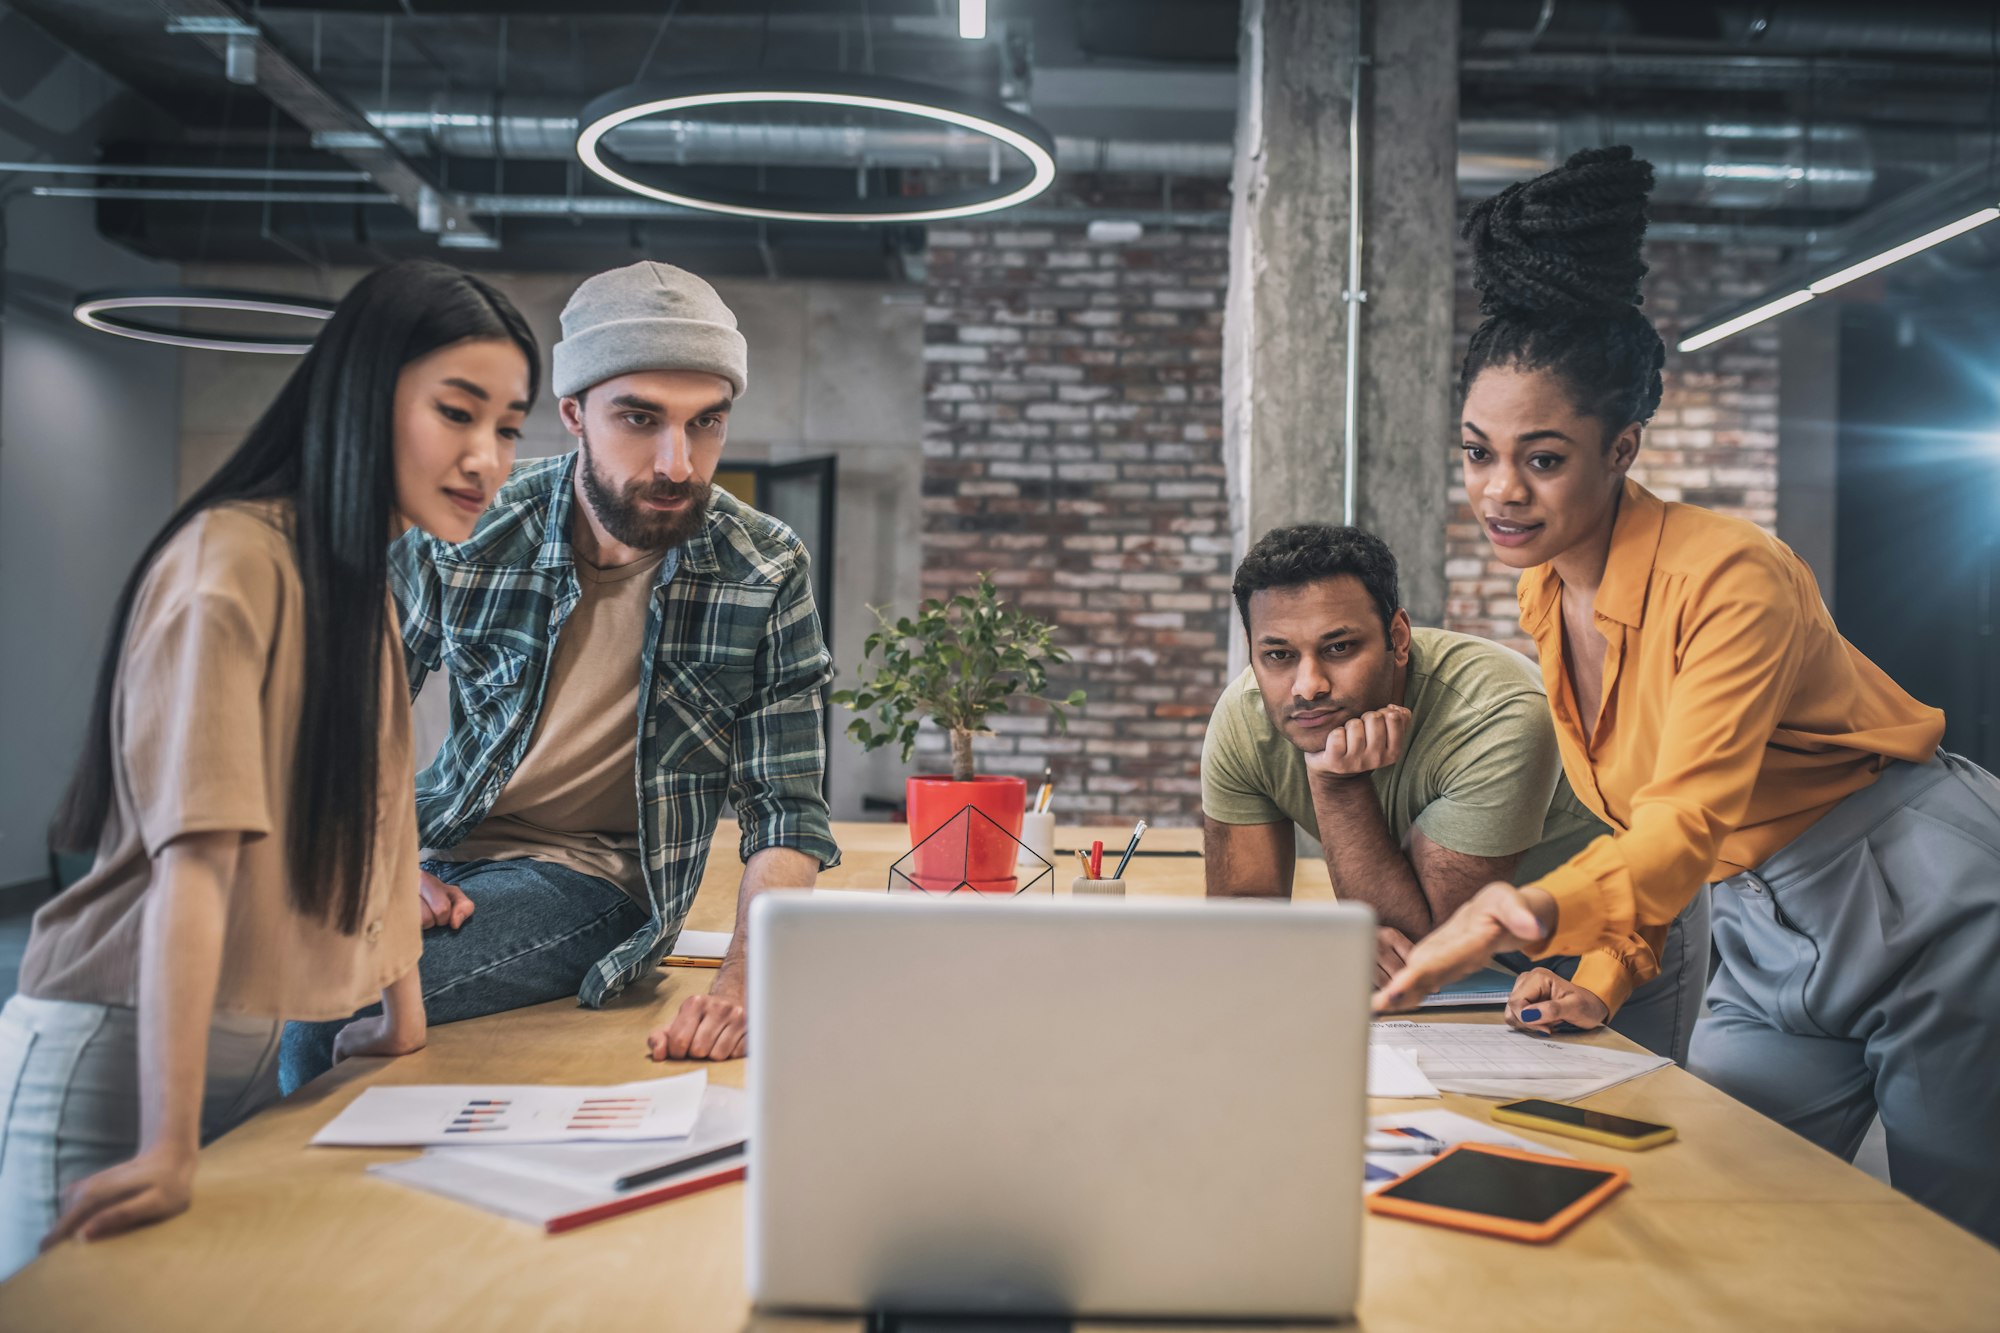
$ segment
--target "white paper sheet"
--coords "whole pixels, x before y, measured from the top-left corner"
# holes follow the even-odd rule
[[[682,930],[671,951],[671,956],[686,958],[723,959],[733,936],[732,932],[719,932]]]
[[[696,1167],[683,1175],[664,1178],[621,1191],[613,1183],[619,1176],[660,1164],[671,1154],[664,1145],[573,1143],[535,1147],[433,1148],[412,1159],[369,1166],[369,1174],[533,1225],[547,1227],[553,1220],[741,1166],[741,1156]],[[741,1090],[717,1086],[707,1089],[687,1153],[706,1151],[697,1142],[710,1146],[742,1138],[747,1129],[747,1097]],[[572,1168],[563,1169],[562,1160],[573,1159]]]
[[[1497,1126],[1442,1109],[1386,1113],[1370,1117],[1368,1124],[1370,1131],[1414,1131],[1447,1144],[1476,1143],[1521,1149],[1553,1157],[1569,1158],[1573,1154],[1513,1134]],[[1367,1153],[1362,1190],[1369,1194],[1432,1159],[1429,1155],[1411,1154]]]
[[[1533,1036],[1493,1024],[1429,1023],[1388,1019],[1371,1025],[1371,1047],[1382,1046],[1408,1051],[1431,1082],[1441,1091],[1493,1098],[1539,1097],[1575,1101],[1672,1063],[1666,1057],[1593,1048],[1556,1038]]]
[[[518,1085],[421,1085],[368,1088],[313,1137],[312,1144],[326,1146],[402,1146],[657,1140],[687,1137],[696,1121],[708,1079],[705,1070],[667,1078],[601,1087]]]
[[[1393,1047],[1371,1044],[1368,1050],[1367,1096],[1382,1098],[1437,1098],[1440,1093],[1408,1052]]]

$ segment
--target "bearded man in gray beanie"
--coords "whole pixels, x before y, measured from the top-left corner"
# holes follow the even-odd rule
[[[747,387],[747,349],[733,314],[707,282],[665,263],[641,262],[587,279],[564,308],[551,380],[577,451],[518,465],[469,540],[455,547],[413,530],[392,547],[392,570],[412,691],[440,668],[451,676],[450,734],[417,781],[425,949],[418,971],[432,1025],[567,997],[596,1008],[651,971],[676,941],[700,883],[725,796],[740,819],[743,868],[736,933],[708,994],[689,997],[648,1038],[653,1059],[732,1059],[744,1053],[748,904],[764,887],[804,888],[839,860],[822,792],[825,763],[822,688],[833,672],[814,601],[807,550],[786,526],[712,487],[732,405]],[[280,1066],[287,1092],[328,1067],[339,1022],[288,1024]]]

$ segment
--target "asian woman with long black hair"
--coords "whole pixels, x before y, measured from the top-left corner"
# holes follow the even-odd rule
[[[408,692],[387,575],[388,543],[412,524],[449,541],[463,540],[507,475],[538,380],[538,348],[520,313],[486,282],[440,264],[411,261],[374,272],[350,290],[243,445],[177,510],[144,550],[117,603],[80,762],[51,832],[52,847],[95,854],[91,870],[37,913],[15,996],[0,1015],[0,1277],[70,1235],[95,1239],[174,1215],[189,1206],[198,1146],[273,1100],[283,1020],[345,1016],[379,993],[386,1011],[342,1033],[342,1055],[396,1055],[421,1047],[426,1029],[415,968],[421,949]]]

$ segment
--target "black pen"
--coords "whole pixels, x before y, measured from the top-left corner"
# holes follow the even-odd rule
[[[1126,866],[1137,850],[1140,839],[1148,828],[1146,821],[1142,819],[1137,821],[1127,847],[1118,862],[1112,878],[1116,880],[1122,879]]]
[[[618,1178],[615,1182],[615,1189],[624,1190],[677,1175],[743,1153],[748,1140],[739,1140],[711,1150],[655,1167],[646,1169]]]

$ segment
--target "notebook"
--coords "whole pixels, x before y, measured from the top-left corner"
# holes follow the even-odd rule
[[[1505,1005],[1517,978],[1513,973],[1489,967],[1447,984],[1420,1002],[1419,1009]]]
[[[747,1131],[747,1098],[740,1088],[709,1086],[692,1134],[677,1142],[576,1144],[432,1148],[416,1158],[368,1167],[370,1174],[539,1227],[551,1235],[745,1178],[746,1154],[741,1148]],[[652,1175],[681,1159],[693,1159],[688,1168],[626,1188],[618,1182],[637,1173]],[[714,1153],[731,1145],[738,1150],[718,1160]]]

